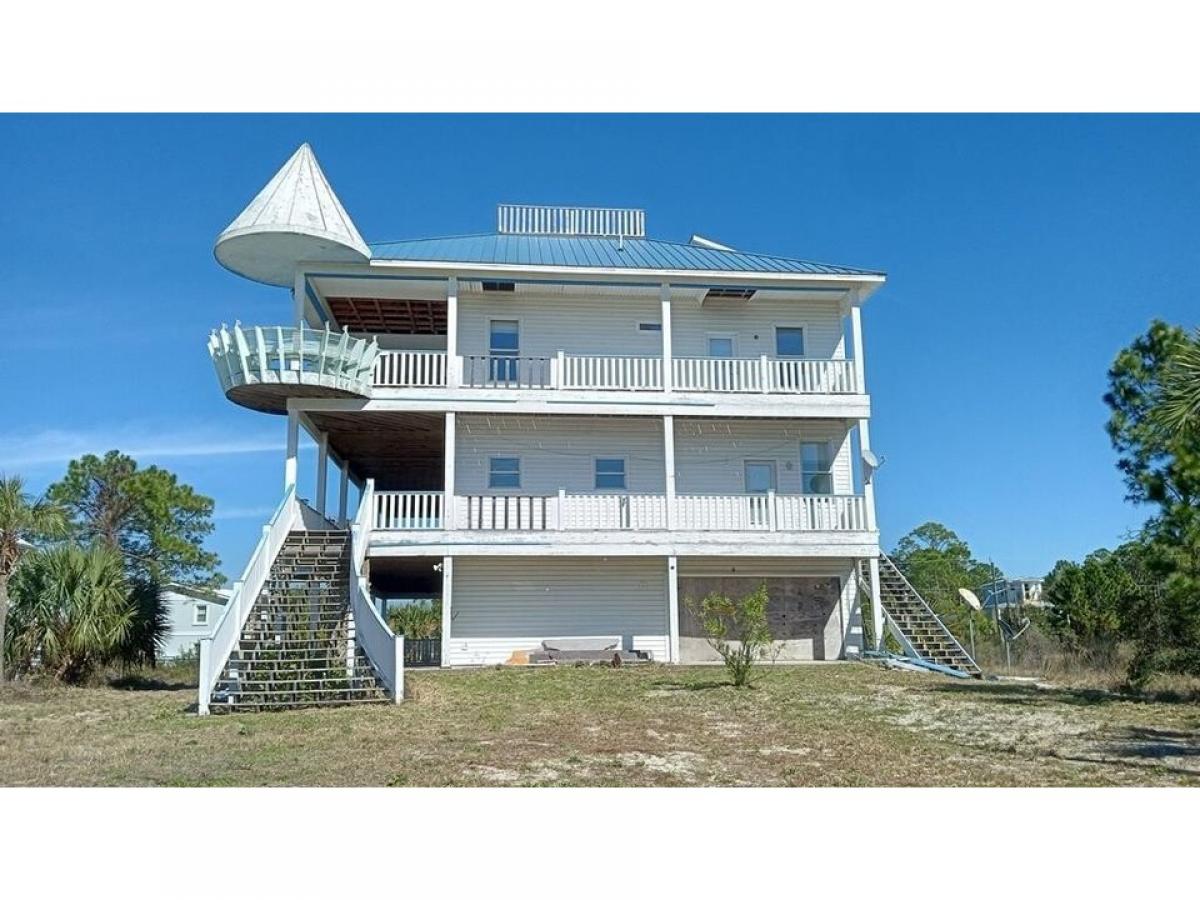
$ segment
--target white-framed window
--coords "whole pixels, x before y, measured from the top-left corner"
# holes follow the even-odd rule
[[[594,461],[594,486],[595,490],[616,491],[627,491],[627,462],[625,458],[617,457],[597,457]]]
[[[806,494],[833,494],[832,470],[833,453],[829,442],[801,442],[801,472],[802,492]]]
[[[193,626],[204,626],[208,624],[209,620],[209,607],[208,603],[198,602],[193,605]]]
[[[658,322],[640,322],[638,325],[638,331],[644,333],[662,333],[662,324]]]
[[[777,358],[802,358],[805,354],[804,328],[800,326],[775,326],[775,350]]]
[[[734,358],[736,349],[735,335],[730,334],[714,334],[707,335],[707,355],[711,358]]]
[[[488,488],[493,489],[519,489],[521,485],[520,468],[520,457],[489,457]]]
[[[744,479],[746,493],[753,494],[764,494],[777,488],[777,469],[775,460],[755,460],[749,459],[744,461]]]
[[[512,381],[517,379],[518,374],[520,347],[520,322],[514,319],[489,319],[489,378],[494,381]]]

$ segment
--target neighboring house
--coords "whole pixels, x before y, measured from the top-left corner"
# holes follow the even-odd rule
[[[208,344],[223,391],[238,405],[287,418],[287,448],[280,488],[295,488],[300,430],[316,441],[319,476],[308,506],[282,504],[260,549],[266,563],[293,573],[308,528],[312,553],[337,551],[322,535],[354,524],[347,565],[359,647],[387,685],[396,678],[384,638],[358,596],[441,596],[444,666],[495,665],[557,641],[575,647],[610,647],[659,662],[703,661],[713,657],[685,603],[715,590],[743,595],[765,580],[771,595],[770,617],[785,659],[839,659],[861,651],[860,584],[879,586],[879,560],[861,310],[886,279],[881,272],[732,249],[701,237],[679,242],[651,238],[640,210],[501,205],[495,233],[366,244],[308,148],[304,144],[216,242],[217,260],[247,279],[290,289],[290,301],[264,288],[262,307],[278,326],[219,328]],[[228,697],[253,668],[249,650],[232,666],[239,622],[213,642],[207,680]],[[266,566],[244,589],[268,615],[262,588]],[[872,603],[875,637],[883,637],[883,611]],[[301,636],[274,632],[285,645]]]
[[[1000,609],[1028,607],[1042,608],[1048,605],[1042,598],[1043,578],[1013,578],[990,583],[983,588],[981,602],[984,609],[991,612]]]
[[[211,636],[229,598],[230,590],[205,590],[192,587],[172,584],[164,587],[161,595],[169,625],[168,636],[160,647],[159,658],[165,660],[177,658],[182,655],[195,653],[200,640]]]

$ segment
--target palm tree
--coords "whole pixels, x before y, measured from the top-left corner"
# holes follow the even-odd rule
[[[1163,378],[1163,389],[1162,422],[1177,432],[1191,427],[1200,433],[1200,328],[1193,337],[1182,345],[1167,368]]]
[[[62,509],[44,499],[33,499],[25,492],[23,479],[18,476],[6,477],[0,474],[0,682],[4,681],[5,632],[9,608],[8,585],[20,555],[29,541],[60,536],[65,533],[67,526],[66,517]]]

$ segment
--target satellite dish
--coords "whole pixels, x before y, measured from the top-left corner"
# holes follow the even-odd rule
[[[982,605],[977,596],[973,591],[965,588],[959,588],[958,593],[963,602],[973,609],[980,612]]]

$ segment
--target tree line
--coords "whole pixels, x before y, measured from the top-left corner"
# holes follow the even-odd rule
[[[114,450],[101,457],[89,454],[70,462],[63,478],[52,484],[40,498],[32,497],[20,476],[0,476],[0,681],[10,672],[44,671],[66,682],[81,682],[103,665],[154,665],[168,628],[162,590],[169,584],[215,587],[221,583],[218,557],[203,548],[204,539],[213,531],[213,502],[159,466],[140,467],[133,458]]]

